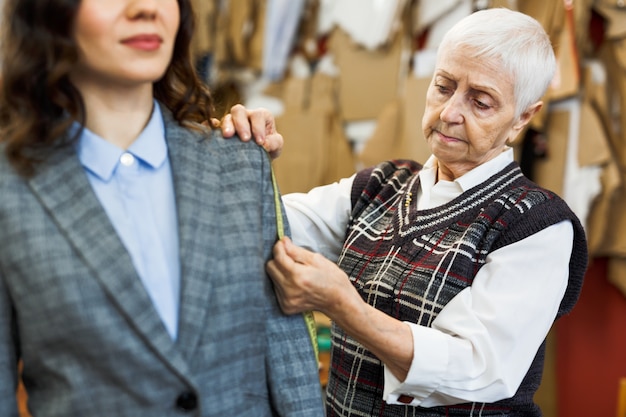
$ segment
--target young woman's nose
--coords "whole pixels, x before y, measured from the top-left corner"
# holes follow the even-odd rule
[[[145,19],[150,20],[154,19],[157,15],[158,7],[158,0],[131,0],[128,5],[127,16],[131,19]]]

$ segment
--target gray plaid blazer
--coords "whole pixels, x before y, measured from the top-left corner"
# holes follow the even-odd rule
[[[29,393],[29,408],[35,417],[148,416],[323,416],[322,398],[315,358],[302,316],[281,315],[264,267],[276,238],[275,213],[269,161],[261,147],[235,139],[224,140],[215,132],[211,136],[179,127],[167,110],[163,109],[178,209],[182,279],[178,340],[172,342],[134,269],[130,258],[93,191],[73,149],[56,150],[40,167],[33,178],[26,180],[14,174],[3,154],[0,159],[0,417],[18,416],[15,401],[17,359],[24,360],[24,381]]]

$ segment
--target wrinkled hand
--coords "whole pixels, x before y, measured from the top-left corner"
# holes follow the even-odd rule
[[[254,137],[255,142],[268,151],[272,159],[276,159],[281,154],[284,143],[282,135],[276,131],[275,119],[269,110],[262,108],[252,110],[246,109],[241,103],[231,107],[230,113],[225,116],[221,121],[212,120],[213,127],[221,127],[223,136],[227,138],[232,137],[236,132],[242,141],[247,141]]]
[[[389,367],[390,371],[401,381],[405,379],[413,359],[413,337],[411,328],[405,323],[388,315],[363,301],[361,297],[344,272],[334,263],[320,255],[296,246],[286,237],[275,244],[273,252],[274,258],[267,263],[266,269],[273,282],[280,307],[288,315],[312,310],[324,313],[338,326],[370,350]]]
[[[296,246],[288,238],[284,238],[275,244],[273,251],[274,258],[266,264],[266,269],[275,285],[275,290],[281,309],[287,314],[293,314],[313,310],[320,311],[332,317],[342,314],[342,305],[351,298],[356,297],[361,302],[360,297],[344,272],[335,264],[321,255]]]

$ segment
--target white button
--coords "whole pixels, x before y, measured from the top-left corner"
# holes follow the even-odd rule
[[[120,160],[121,164],[128,167],[129,166],[133,165],[133,164],[135,160],[134,156],[131,154],[126,152],[121,155]]]

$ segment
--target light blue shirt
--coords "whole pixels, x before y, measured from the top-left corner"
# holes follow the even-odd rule
[[[159,106],[155,101],[152,116],[146,127],[127,150],[117,147],[85,128],[78,142],[78,155],[93,189],[132,259],[135,268],[155,307],[172,339],[176,339],[177,334],[180,290],[180,268],[177,219],[174,190],[162,116]]]

